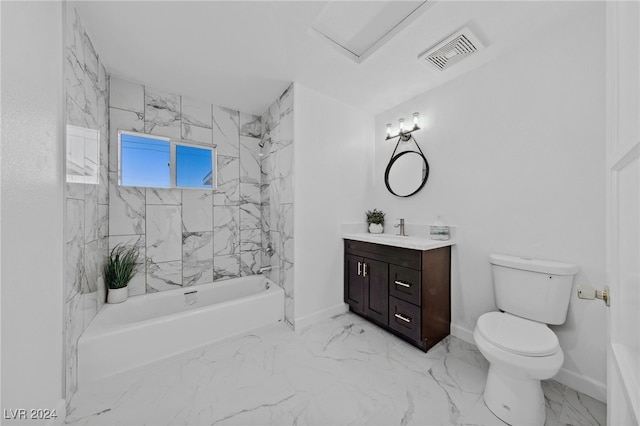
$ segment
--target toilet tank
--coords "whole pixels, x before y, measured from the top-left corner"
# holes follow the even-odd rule
[[[501,310],[521,317],[548,324],[557,325],[565,323],[572,287],[573,278],[579,268],[575,265],[551,261],[500,255],[490,255],[490,262],[492,266],[493,283],[496,305]]]

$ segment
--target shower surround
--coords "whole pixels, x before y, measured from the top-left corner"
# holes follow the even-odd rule
[[[77,340],[106,301],[106,292],[102,270],[102,264],[108,249],[108,207],[109,199],[107,170],[108,152],[108,81],[107,74],[74,8],[66,4],[65,43],[65,66],[64,70],[66,101],[66,124],[97,135],[99,162],[97,170],[98,180],[91,183],[70,182],[65,185],[65,281],[64,330],[65,364],[65,391],[68,401],[77,388]],[[77,164],[83,169],[95,165],[95,158],[82,152],[84,164]]]
[[[265,247],[270,243],[274,253],[270,260],[267,253],[263,252],[263,265],[269,265],[273,268],[266,274],[285,291],[285,321],[294,328],[294,233],[293,218],[294,198],[293,193],[294,171],[294,120],[293,87],[292,83],[278,99],[274,101],[262,117],[262,165],[261,190],[263,243]]]
[[[133,296],[255,274],[264,266],[273,267],[269,277],[286,291],[286,321],[293,326],[292,195],[293,130],[292,89],[287,89],[262,117],[248,114],[111,76],[110,80],[109,195],[109,249],[120,243],[137,246],[144,263],[129,285],[129,295]],[[216,146],[218,187],[214,190],[143,188],[118,186],[118,130],[153,134],[204,146]],[[275,251],[270,257],[263,249],[270,243]]]
[[[261,224],[259,139],[260,131],[260,117],[243,113],[111,76],[110,81],[109,248],[121,243],[138,246],[143,263],[129,285],[130,296],[201,284],[223,279],[255,274],[261,266]],[[124,130],[159,135],[200,145],[217,147],[218,189],[212,190],[123,187],[118,185],[118,130]]]

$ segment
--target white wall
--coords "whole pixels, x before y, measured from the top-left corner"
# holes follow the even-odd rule
[[[495,309],[488,258],[491,252],[552,259],[579,264],[580,270],[574,283],[602,287],[605,282],[605,237],[604,58],[604,5],[599,3],[584,2],[583,12],[558,28],[520,46],[518,51],[503,57],[377,116],[376,129],[375,178],[369,188],[369,197],[392,218],[405,217],[409,223],[430,223],[440,214],[446,222],[458,226],[459,239],[454,251],[452,299],[453,332],[469,340],[478,315]],[[565,355],[564,367],[557,379],[597,398],[604,399],[606,318],[604,303],[578,300],[574,291],[566,324],[555,328]],[[387,192],[383,182],[385,168],[394,147],[393,143],[384,141],[386,122],[397,128],[398,117],[409,121],[414,110],[421,113],[423,126],[415,135],[430,163],[431,173],[426,186],[416,195],[408,199],[397,198]]]
[[[63,225],[62,116],[63,106],[62,89],[63,77],[62,2],[2,2],[2,154],[1,163],[2,191],[1,195],[2,257],[1,275],[2,283],[2,409],[37,408],[58,410],[58,415],[64,418],[64,402],[61,398],[63,386],[62,356],[63,280]],[[15,424],[30,424],[23,420],[16,420]]]
[[[318,319],[344,311],[343,294],[343,248],[341,236],[341,224],[351,222],[364,222],[364,210],[368,203],[365,189],[371,177],[373,160],[374,120],[372,116],[297,83],[294,87],[295,116],[294,121],[294,164],[294,202],[295,316],[297,329]]]

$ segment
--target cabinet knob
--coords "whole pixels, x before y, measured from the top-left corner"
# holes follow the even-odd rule
[[[363,277],[366,277],[367,275],[367,264],[365,263],[363,263]]]
[[[409,283],[407,283],[397,280],[396,279],[395,284],[406,288],[410,288],[411,286],[411,284]]]
[[[363,263],[359,262],[358,263],[357,275],[360,276],[361,274],[361,270],[362,264]]]

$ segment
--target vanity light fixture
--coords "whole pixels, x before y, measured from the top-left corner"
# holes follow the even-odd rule
[[[420,129],[419,124],[419,113],[415,112],[413,115],[413,128],[405,129],[405,122],[404,118],[399,118],[399,129],[397,134],[392,135],[392,125],[387,123],[387,135],[385,140],[396,140],[396,144],[386,169],[385,174],[385,183],[389,192],[398,197],[408,197],[414,195],[424,187],[428,178],[429,172],[429,165],[425,156],[412,133]],[[417,149],[411,149],[410,141],[414,142]],[[401,142],[403,145],[402,150],[398,152]]]
[[[419,112],[414,112],[413,115],[413,128],[409,130],[405,130],[404,125],[405,120],[402,118],[399,119],[399,129],[398,134],[392,135],[392,131],[391,124],[387,124],[387,135],[385,140],[393,139],[399,137],[401,141],[405,142],[409,140],[412,132],[421,129],[418,125]]]

